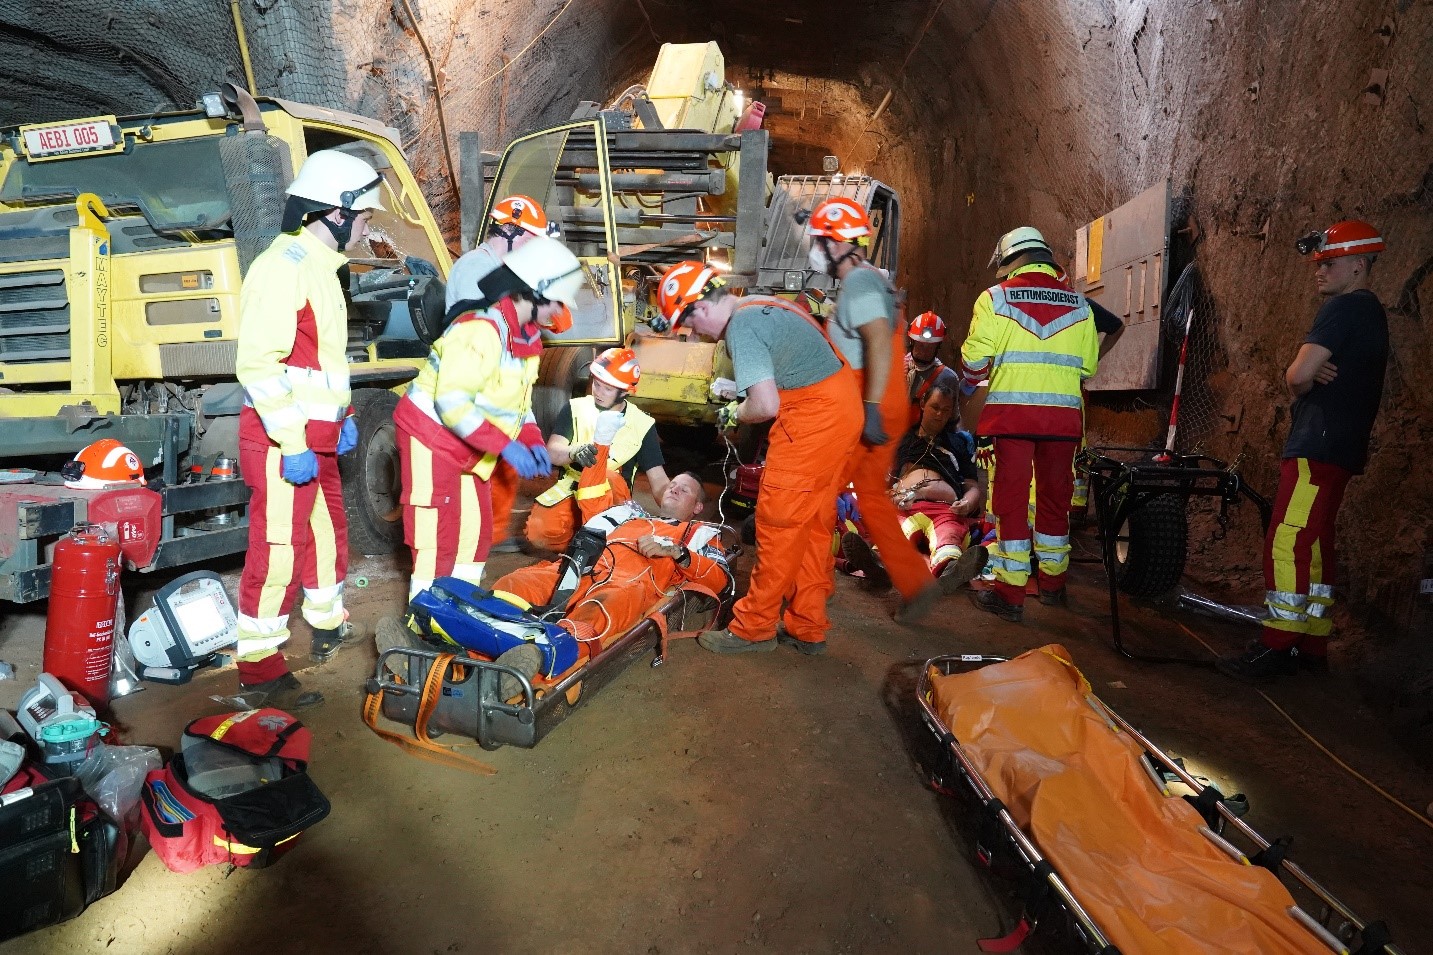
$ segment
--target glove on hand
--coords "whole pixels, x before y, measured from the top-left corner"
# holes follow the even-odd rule
[[[578,447],[570,453],[570,461],[575,465],[581,468],[591,467],[595,463],[597,455],[596,447],[592,444],[585,444]]]
[[[994,438],[986,436],[978,436],[976,440],[975,462],[977,466],[988,470],[995,463],[995,455]]]
[[[717,424],[720,431],[727,431],[735,429],[739,423],[738,411],[739,402],[731,401],[719,410],[717,418]]]
[[[542,474],[533,452],[529,447],[517,441],[510,441],[501,452],[501,457],[511,465],[521,478],[526,479],[536,478]]]
[[[342,455],[348,454],[356,447],[358,440],[358,431],[355,417],[349,415],[343,422],[337,445],[337,454]]]
[[[876,446],[884,445],[889,439],[882,426],[879,403],[863,402],[865,419],[861,437],[862,441],[869,445]]]
[[[737,395],[736,385],[734,380],[725,378],[718,378],[710,385],[710,392],[713,397],[719,400],[726,401],[734,400]]]
[[[838,512],[837,516],[838,522],[843,525],[849,521],[855,521],[860,519],[860,514],[854,494],[850,493],[843,493],[838,496],[837,502]]]
[[[303,485],[315,479],[318,474],[318,461],[313,451],[307,449],[300,453],[282,456],[281,465],[281,476],[288,482],[295,485]]]
[[[601,411],[597,416],[594,428],[594,444],[610,446],[624,422],[624,413],[613,409]]]
[[[545,444],[539,443],[527,445],[535,464],[539,471],[539,475],[547,475],[551,473],[553,466]]]

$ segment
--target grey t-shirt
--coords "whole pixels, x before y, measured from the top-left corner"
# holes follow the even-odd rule
[[[478,283],[501,264],[495,254],[485,245],[480,245],[459,258],[450,270],[446,287],[445,308],[450,309],[459,301],[480,299],[482,295]]]
[[[874,267],[864,265],[851,271],[843,280],[837,296],[835,315],[827,328],[831,341],[842,353],[853,368],[863,369],[863,347],[859,332],[860,327],[874,320],[885,319],[894,329],[895,303],[887,282]]]
[[[807,386],[824,380],[840,370],[840,362],[815,323],[782,306],[754,303],[736,308],[727,327],[725,340],[734,364],[736,387],[741,394],[757,382],[772,378],[779,390],[790,390]]]

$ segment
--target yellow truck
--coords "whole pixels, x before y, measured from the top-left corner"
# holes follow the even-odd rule
[[[155,527],[132,528],[159,542],[141,571],[177,566],[245,550],[247,490],[239,480],[200,480],[218,456],[237,457],[237,419],[244,396],[234,377],[239,288],[247,267],[279,231],[285,186],[310,151],[333,148],[352,151],[382,172],[385,212],[375,215],[370,242],[349,251],[349,358],[361,443],[342,463],[352,547],[367,554],[389,552],[399,543],[397,459],[391,418],[397,389],[414,375],[443,319],[444,281],[452,259],[401,150],[397,131],[364,117],[277,99],[255,99],[233,86],[203,97],[196,110],[132,117],[102,116],[0,129],[0,455],[0,600],[27,601],[46,596],[53,542],[75,524],[95,518],[96,494],[66,489],[53,473],[62,462],[93,441],[112,436],[131,448],[161,485]]]

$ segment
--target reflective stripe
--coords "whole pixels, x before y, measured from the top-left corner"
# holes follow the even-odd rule
[[[593,499],[607,494],[612,490],[609,482],[603,482],[602,484],[585,487],[579,487],[575,492],[575,498],[580,501]]]
[[[1016,554],[1021,553],[1028,555],[1031,551],[1032,543],[1029,539],[1020,539],[1018,540],[1000,540],[999,545],[1000,549],[1008,553]]]
[[[1331,602],[1333,598],[1333,589],[1332,585],[1319,583],[1314,583],[1310,585],[1310,591],[1309,595],[1311,599],[1324,598]]]
[[[1079,394],[1073,395],[1045,392],[1005,391],[998,392],[992,391],[986,399],[987,404],[1015,404],[1078,408],[1083,406],[1082,398]]]
[[[1383,240],[1380,237],[1351,240],[1339,243],[1324,244],[1319,251],[1329,251],[1362,247],[1381,244]]]
[[[1025,351],[1007,351],[994,357],[995,368],[1007,363],[1028,364],[1040,364],[1078,368],[1082,367],[1083,361],[1079,356],[1049,352]]]
[[[517,595],[506,591],[494,589],[491,592],[493,596],[511,604],[525,611],[530,610],[532,606],[529,602]]]
[[[1038,551],[1065,548],[1070,548],[1070,539],[1068,535],[1049,535],[1034,531],[1034,549]]]
[[[1007,289],[1001,284],[990,289],[993,310],[995,314],[1013,321],[1026,331],[1042,341],[1047,340],[1079,323],[1090,318],[1092,313],[1080,293],[1068,292],[1055,289]],[[1068,313],[1047,323],[1041,323],[1013,303],[1010,297],[1011,292],[1031,302],[1030,295],[1034,293],[1073,297],[1079,304],[1071,305]],[[1063,301],[1052,301],[1047,304],[1069,304]]]
[[[281,375],[249,383],[244,386],[244,390],[251,403],[257,400],[280,398],[293,392],[292,385],[286,376]]]
[[[997,551],[990,554],[989,562],[994,568],[1010,571],[1023,571],[1028,572],[1029,566],[1029,557],[1013,557],[1002,555]]]

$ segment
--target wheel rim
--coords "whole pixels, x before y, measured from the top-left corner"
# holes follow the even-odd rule
[[[401,494],[401,476],[396,441],[396,428],[389,424],[381,427],[371,436],[365,462],[365,492],[373,514],[386,523],[393,524],[401,518],[400,498]]]
[[[1127,519],[1120,528],[1115,538],[1115,552],[1118,564],[1124,564],[1128,561],[1130,534],[1130,524]]]

